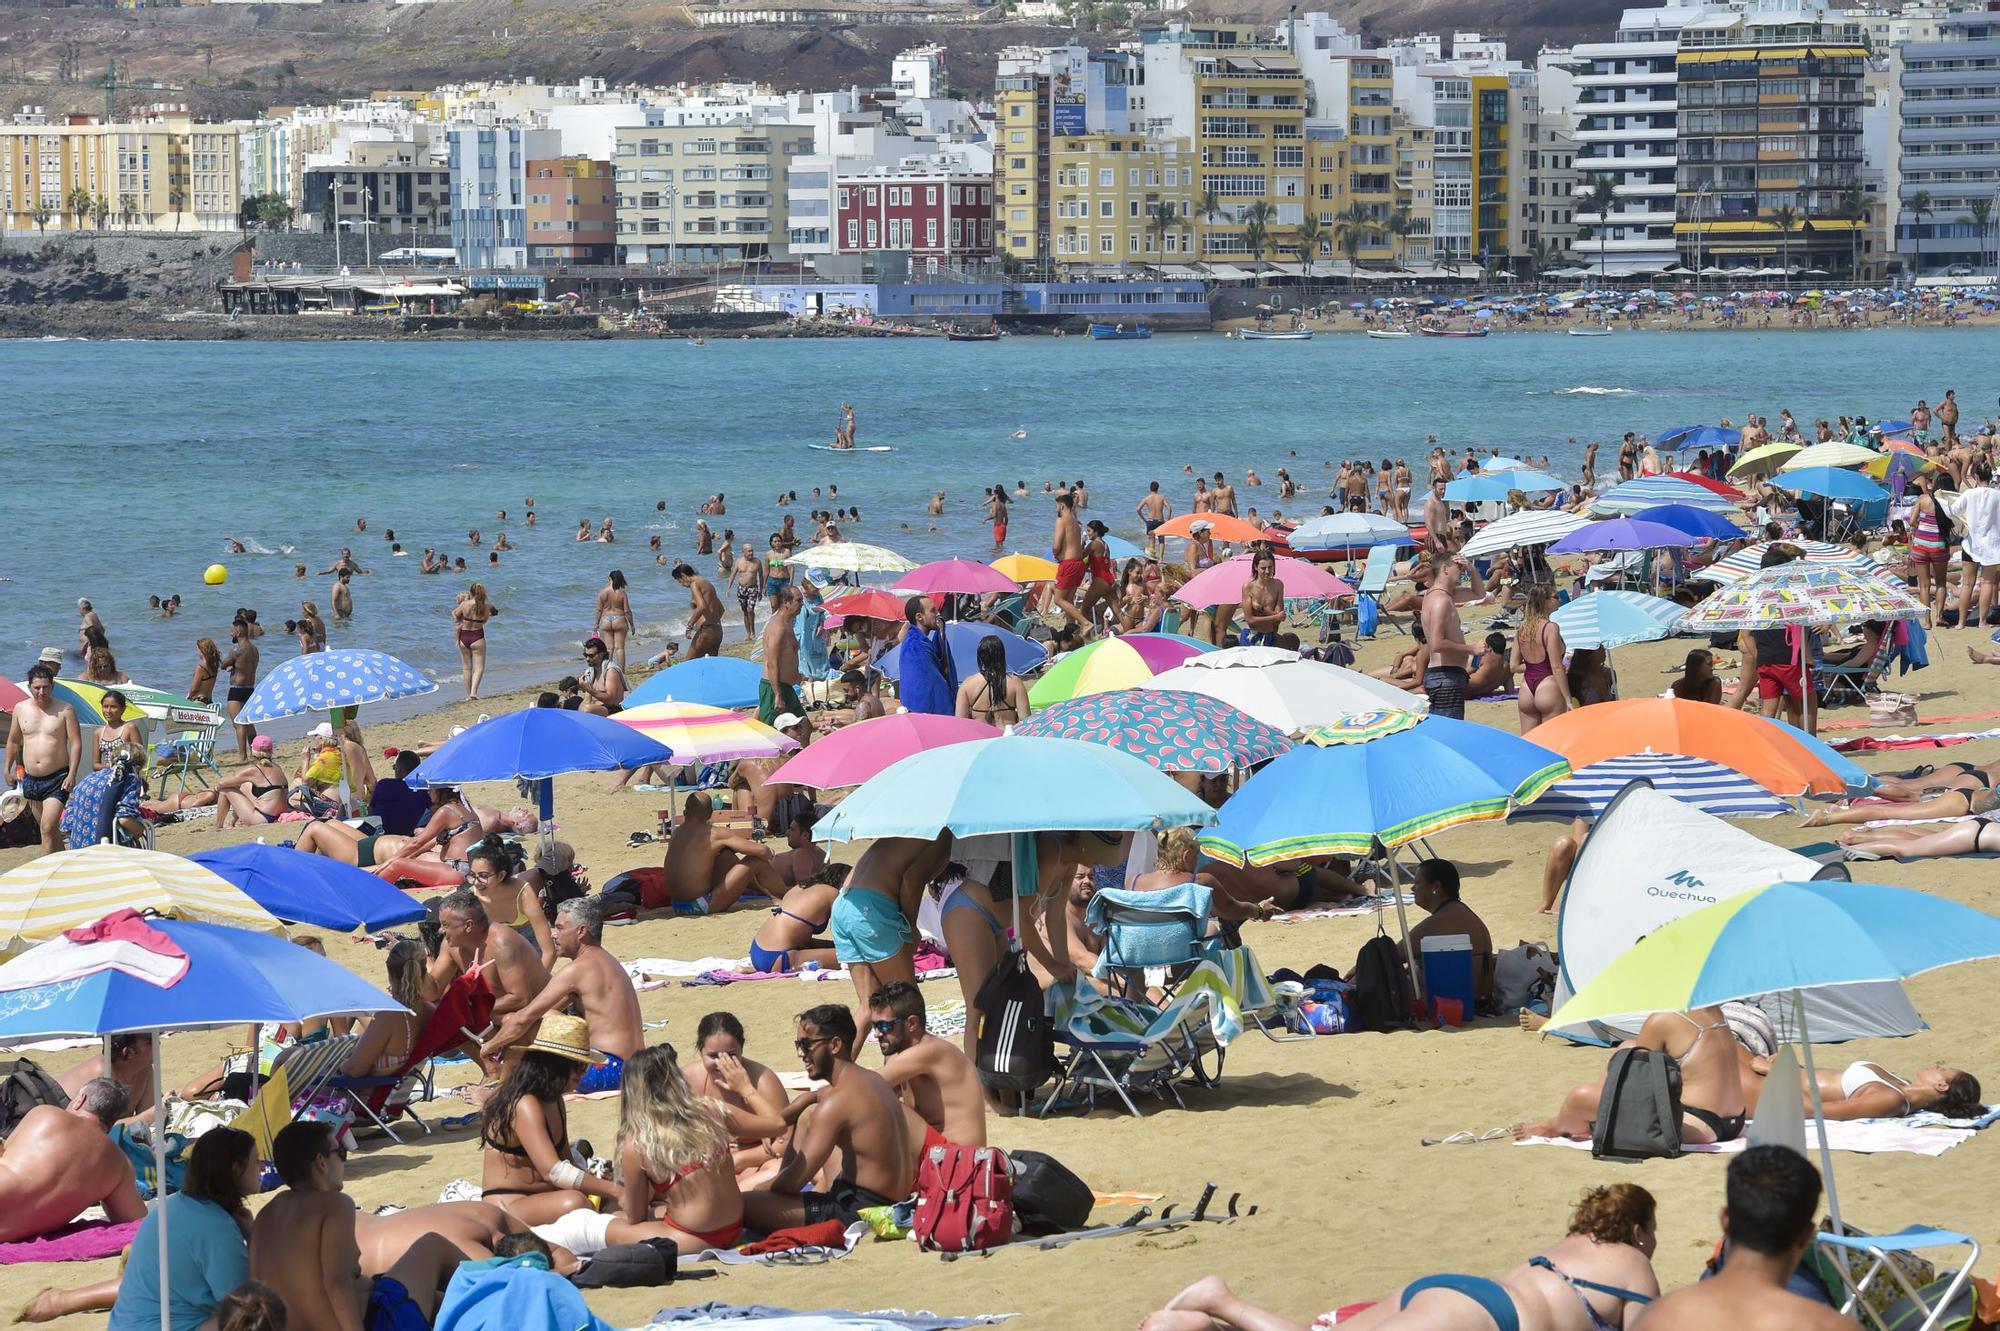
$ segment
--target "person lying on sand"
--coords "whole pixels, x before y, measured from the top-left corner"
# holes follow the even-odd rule
[[[1900,803],[1921,801],[1951,790],[1965,791],[1991,789],[2000,778],[2000,760],[1984,766],[1967,762],[1953,762],[1919,767],[1909,776],[1881,781],[1869,794],[1871,798]]]
[[[1990,814],[2000,809],[2000,793],[1984,786],[1964,789],[1953,788],[1931,797],[1904,803],[1855,805],[1844,808],[1823,808],[1814,811],[1801,825],[1809,827],[1861,824],[1880,821],[1919,822]]]
[[[28,1110],[11,1132],[0,1155],[0,1243],[42,1236],[64,1225],[90,1206],[102,1204],[111,1223],[124,1223],[142,1219],[146,1210],[138,1195],[131,1164],[107,1134],[126,1113],[130,1105],[124,1086],[109,1077],[95,1077],[81,1085],[69,1109],[43,1104]]]
[[[1828,1121],[1902,1117],[1930,1110],[1953,1119],[1979,1118],[1985,1113],[1980,1082],[1972,1073],[1937,1064],[1919,1069],[1911,1078],[1902,1078],[1873,1062],[1855,1061],[1844,1068],[1816,1069],[1823,1119]],[[1753,1058],[1746,1062],[1751,1075],[1744,1078],[1743,1089],[1749,1112],[1754,1113],[1771,1066],[1769,1058]],[[1800,1072],[1806,1112],[1811,1113],[1811,1087]]]
[[[1629,1046],[1666,1052],[1682,1065],[1682,1138],[1687,1143],[1729,1142],[1742,1135],[1748,1113],[1739,1068],[1738,1045],[1720,1007],[1704,1007],[1685,1012],[1662,1012],[1650,1016]],[[1547,1137],[1588,1140],[1603,1092],[1602,1081],[1572,1087],[1553,1118],[1516,1124],[1511,1130],[1516,1138]]]
[[[1324,1315],[1310,1323],[1311,1331],[1324,1327],[1485,1331],[1598,1331],[1631,1323],[1634,1313],[1660,1296],[1651,1260],[1657,1245],[1656,1205],[1651,1194],[1635,1184],[1619,1183],[1586,1190],[1572,1213],[1565,1238],[1494,1278],[1461,1274],[1437,1274],[1411,1282],[1375,1303]],[[1218,1325],[1238,1331],[1309,1331],[1309,1324],[1254,1306],[1233,1293],[1220,1276],[1210,1275],[1194,1283],[1138,1323],[1141,1331],[1210,1331]]]

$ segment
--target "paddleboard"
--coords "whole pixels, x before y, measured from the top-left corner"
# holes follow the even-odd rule
[[[830,445],[814,444],[808,444],[809,448],[818,451],[845,453],[883,453],[895,451],[893,446],[882,445],[870,446],[858,446],[854,448],[846,449],[836,448]]]

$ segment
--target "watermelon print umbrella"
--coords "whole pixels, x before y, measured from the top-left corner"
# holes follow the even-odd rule
[[[1091,694],[1033,713],[1014,728],[1016,734],[1068,739],[1103,745],[1129,753],[1161,771],[1218,774],[1264,762],[1288,752],[1294,745],[1283,733],[1228,704],[1203,695],[1176,691],[1132,689]]]

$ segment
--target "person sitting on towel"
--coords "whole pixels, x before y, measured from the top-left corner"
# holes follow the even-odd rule
[[[1720,1007],[1710,1006],[1683,1012],[1659,1012],[1648,1018],[1635,1039],[1626,1046],[1662,1051],[1676,1059],[1682,1068],[1682,1139],[1684,1143],[1729,1142],[1742,1135],[1748,1112],[1739,1066],[1738,1044]],[[1588,1140],[1603,1092],[1602,1080],[1573,1087],[1553,1118],[1514,1125],[1513,1132],[1517,1138],[1548,1137]]]
[[[978,1147],[987,1143],[986,1093],[974,1061],[960,1044],[928,1033],[925,999],[916,985],[898,979],[874,991],[869,1000],[871,1029],[886,1058],[880,1075],[905,1098],[925,1124],[920,1149],[943,1143]]]
[[[1464,1274],[1438,1274],[1412,1281],[1378,1303],[1357,1305],[1315,1318],[1310,1331],[1322,1328],[1494,1328],[1498,1331],[1602,1331],[1631,1323],[1635,1312],[1660,1296],[1651,1259],[1657,1245],[1656,1205],[1651,1193],[1635,1184],[1618,1183],[1588,1189],[1573,1210],[1565,1238],[1494,1279]],[[1237,1331],[1307,1331],[1309,1325],[1255,1306],[1234,1294],[1220,1276],[1210,1275],[1194,1283],[1140,1322],[1140,1331],[1212,1331],[1217,1325]]]

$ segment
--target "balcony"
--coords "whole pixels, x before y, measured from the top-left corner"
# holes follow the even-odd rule
[[[1587,127],[1576,130],[1572,136],[1576,144],[1626,142],[1638,143],[1671,142],[1677,137],[1677,129],[1673,126],[1646,126],[1623,128]]]

